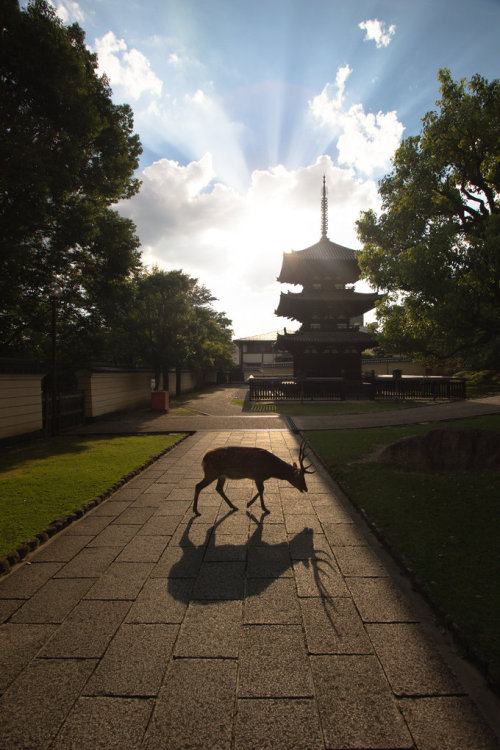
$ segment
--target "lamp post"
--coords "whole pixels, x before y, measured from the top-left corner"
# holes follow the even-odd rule
[[[59,413],[58,406],[57,367],[57,314],[58,302],[62,293],[61,287],[55,282],[51,285],[51,431],[50,429],[51,436],[56,436],[58,432]]]

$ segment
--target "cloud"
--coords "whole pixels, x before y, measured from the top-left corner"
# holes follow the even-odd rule
[[[177,53],[174,52],[169,55],[168,59],[168,63],[169,65],[178,66],[181,64],[181,59]]]
[[[128,50],[127,45],[124,39],[118,39],[113,32],[109,31],[102,37],[95,40],[95,48],[98,55],[98,67],[100,75],[104,73],[108,76],[111,86],[124,88],[124,98],[139,99],[143,93],[148,93],[157,96],[161,94],[163,84],[151,68],[149,61],[141,52],[134,48]]]
[[[248,183],[249,173],[241,142],[245,129],[241,123],[233,121],[216,95],[200,87],[187,91],[182,89],[177,93],[175,85],[171,85],[171,93],[149,102],[146,108],[135,107],[134,117],[136,126],[144,140],[151,144],[160,152],[164,151],[167,143],[185,156],[186,162],[200,159],[209,151],[219,180],[243,191]]]
[[[225,312],[233,322],[236,335],[250,335],[292,324],[273,315],[283,287],[275,281],[281,266],[283,251],[302,249],[318,241],[321,233],[321,198],[322,178],[325,173],[329,192],[329,236],[337,243],[357,247],[354,223],[362,209],[381,210],[374,180],[360,180],[353,170],[335,166],[329,156],[321,156],[312,164],[296,169],[288,169],[282,165],[253,172],[247,189],[243,194],[219,181],[210,152],[203,157],[184,166],[173,160],[161,159],[146,168],[140,175],[142,186],[139,194],[117,206],[120,213],[134,220],[143,248],[143,259],[146,265],[156,264],[165,269],[181,268],[207,286],[218,299],[217,308]]]
[[[57,14],[64,24],[68,24],[74,22],[83,23],[85,19],[85,15],[78,3],[73,0],[58,0],[57,5],[51,0],[49,0],[49,4],[55,9]]]
[[[196,57],[185,51],[182,45],[173,47],[174,41],[164,37],[154,36],[151,41],[157,55],[159,46],[168,72],[168,87],[158,78],[144,54],[136,49],[128,49],[126,41],[110,31],[94,41],[94,48],[98,55],[99,72],[107,75],[113,90],[113,101],[133,101],[134,128],[150,152],[160,154],[176,151],[184,163],[201,159],[207,152],[211,153],[219,180],[243,190],[248,183],[249,173],[241,142],[245,128],[240,122],[234,121],[226,111],[222,100],[213,89],[213,83],[207,79],[206,70]]]
[[[339,163],[354,166],[357,170],[366,174],[371,174],[378,168],[387,169],[395,150],[399,146],[404,129],[403,125],[398,121],[396,112],[392,111],[387,113],[364,113],[362,104],[352,106],[344,122],[344,130],[337,142],[337,146],[339,154]]]
[[[365,31],[365,41],[375,41],[377,48],[387,47],[390,43],[396,31],[396,26],[393,24],[388,27],[385,22],[382,22],[377,19],[362,21],[358,27]]]
[[[387,170],[390,164],[390,160],[395,150],[399,145],[405,128],[398,119],[396,111],[372,113],[365,113],[363,104],[357,102],[348,108],[344,107],[346,82],[352,71],[347,65],[337,71],[335,84],[327,83],[320,94],[314,97],[309,103],[310,110],[318,126],[324,130],[329,142],[336,140],[339,164],[354,168],[360,173],[371,176],[376,170]]]
[[[341,128],[344,115],[343,110],[344,96],[346,81],[353,70],[347,65],[338,69],[336,76],[335,84],[327,83],[320,94],[316,95],[309,103],[310,110],[314,116],[320,123],[329,125],[335,128]]]

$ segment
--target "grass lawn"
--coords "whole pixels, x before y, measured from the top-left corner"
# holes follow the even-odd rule
[[[6,555],[27,539],[40,532],[54,520],[70,513],[106,490],[122,477],[143,464],[151,457],[177,442],[182,435],[146,435],[106,438],[83,438],[61,437],[51,440],[3,447],[0,459],[0,556]]]
[[[469,644],[487,665],[492,679],[500,686],[500,588],[498,584],[500,576],[500,537],[499,476],[493,473],[471,474],[434,474],[395,469],[364,459],[380,445],[389,444],[405,436],[424,433],[439,426],[430,424],[407,427],[308,432],[307,437],[311,445],[322,458],[332,474],[355,504],[363,509],[374,524],[381,530],[392,549],[406,558],[414,570],[426,583],[433,597],[458,625]],[[465,427],[500,430],[500,415],[439,424],[440,428],[453,429]]]
[[[314,402],[283,402],[279,401],[265,402],[249,402],[249,413],[270,413],[288,416],[308,416],[354,414],[383,412],[392,410],[410,408],[427,405],[432,402],[418,401],[397,401],[379,402],[364,400],[354,401]],[[230,403],[243,406],[244,401],[235,399]]]

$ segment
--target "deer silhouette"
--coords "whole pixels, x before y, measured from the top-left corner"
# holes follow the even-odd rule
[[[256,495],[246,504],[249,508],[259,496],[263,512],[270,513],[264,502],[264,482],[271,477],[286,480],[302,492],[307,492],[305,473],[314,473],[303,463],[306,457],[305,448],[305,440],[302,440],[299,451],[299,468],[296,463],[290,464],[264,449],[238,446],[231,446],[216,448],[206,453],[202,460],[204,478],[196,484],[193,505],[193,511],[195,515],[200,515],[198,511],[198,498],[201,490],[217,479],[216,489],[232,510],[239,510],[224,493],[224,486],[226,479],[238,479],[249,478],[254,480],[258,491]]]

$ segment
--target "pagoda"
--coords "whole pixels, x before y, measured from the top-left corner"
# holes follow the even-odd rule
[[[376,293],[357,293],[353,286],[360,276],[358,261],[359,252],[332,242],[327,236],[328,208],[326,180],[323,176],[321,208],[321,238],[319,242],[303,250],[283,253],[282,267],[277,280],[282,283],[302,286],[302,291],[281,293],[276,315],[299,321],[302,326],[294,333],[285,333],[277,336],[277,349],[291,352],[294,360],[294,376],[299,377],[332,377],[350,380],[361,380],[361,352],[374,344],[371,334],[361,330],[363,314],[373,308],[380,295]]]

